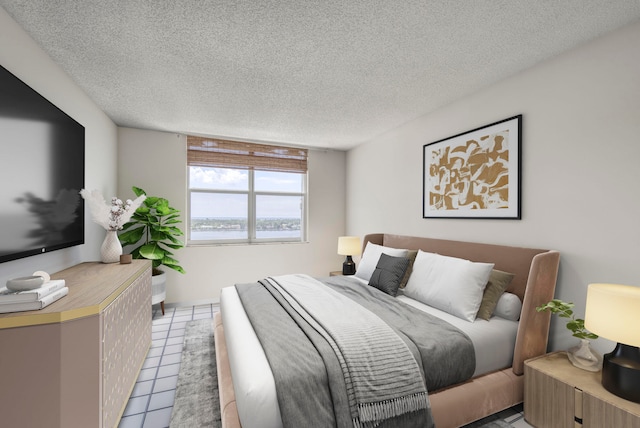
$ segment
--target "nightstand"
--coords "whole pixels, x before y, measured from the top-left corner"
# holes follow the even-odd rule
[[[341,276],[343,275],[342,271],[331,271],[330,274],[330,276]]]
[[[574,367],[568,359],[565,352],[555,352],[550,354],[527,360],[524,369],[524,413],[526,422],[538,428],[602,428],[607,427],[640,428],[640,403],[635,403],[616,396],[604,389],[601,384],[601,372],[590,372]]]

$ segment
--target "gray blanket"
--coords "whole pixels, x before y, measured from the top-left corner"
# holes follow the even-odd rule
[[[329,343],[293,309],[279,293],[259,284],[246,284],[237,287],[241,300],[265,351],[274,375],[280,410],[285,427],[309,426],[332,427],[352,427],[352,423],[345,381],[341,374],[340,363]],[[416,310],[373,288],[355,284],[341,277],[323,279],[329,287],[353,299],[386,321],[406,344],[414,356],[429,390],[433,390],[468,379],[475,369],[473,346],[467,336],[447,323]],[[423,427],[432,425],[429,411],[416,411],[383,421],[378,427]],[[290,316],[282,316],[283,310]]]
[[[383,321],[373,313],[349,298],[306,275],[287,275],[266,279],[272,288],[282,295],[297,313],[329,342],[340,362],[347,389],[351,415],[354,426],[358,427],[369,421],[377,425],[380,421],[411,412],[419,411],[428,408],[428,400],[420,369],[413,355],[400,337]]]

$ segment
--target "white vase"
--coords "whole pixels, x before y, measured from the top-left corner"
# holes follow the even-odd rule
[[[580,343],[577,345],[567,350],[567,355],[572,364],[577,367],[586,370],[596,372],[602,368],[602,356],[590,346],[590,341],[586,339],[580,339]]]
[[[105,238],[101,246],[101,261],[104,263],[114,263],[119,262],[120,255],[122,255],[123,251],[122,246],[120,242],[116,231],[107,231]]]

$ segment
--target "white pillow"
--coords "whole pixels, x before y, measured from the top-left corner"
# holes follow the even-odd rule
[[[472,322],[474,321],[482,300],[483,292],[494,264],[490,263],[477,263],[462,259],[427,252],[419,251],[416,257],[411,275],[405,288],[405,295],[428,305],[444,311],[459,318]]]
[[[503,318],[515,321],[519,320],[521,314],[522,304],[520,300],[517,295],[510,293],[505,292],[499,299],[493,315]]]
[[[379,245],[367,242],[362,258],[355,274],[355,276],[360,278],[368,282],[370,279],[375,269],[382,253],[386,254],[390,256],[401,257],[406,257],[407,253],[407,249],[398,249]]]

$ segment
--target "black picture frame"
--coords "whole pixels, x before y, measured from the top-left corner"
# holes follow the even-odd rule
[[[423,145],[423,218],[464,218],[487,219],[521,219],[521,189],[522,115],[517,115],[494,123],[427,144]]]

